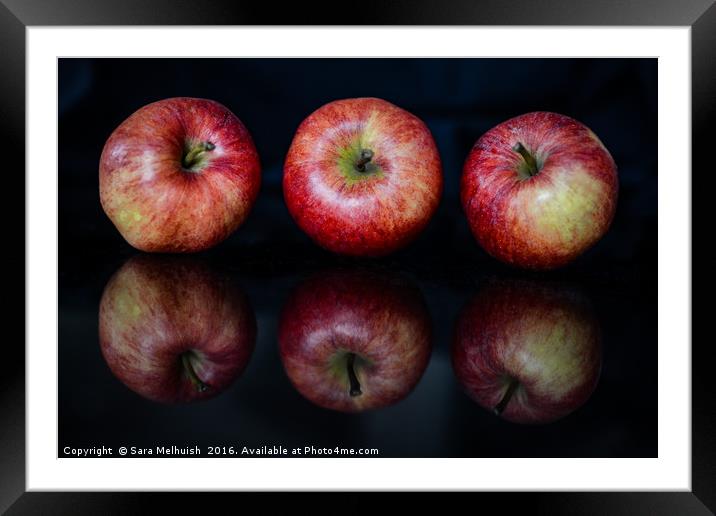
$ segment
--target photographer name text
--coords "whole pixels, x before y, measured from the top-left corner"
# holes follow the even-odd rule
[[[105,446],[89,447],[77,447],[65,446],[62,450],[65,457],[90,458],[126,456],[130,457],[159,457],[163,456],[180,457],[240,456],[259,457],[269,457],[273,456],[284,457],[338,456],[342,457],[351,456],[378,456],[380,451],[376,448],[350,448],[337,446],[331,447],[306,446],[290,448],[284,446],[268,445],[258,447],[238,446],[172,446],[143,447],[131,446],[109,447]]]

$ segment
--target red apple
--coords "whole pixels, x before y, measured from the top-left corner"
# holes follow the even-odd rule
[[[207,249],[224,240],[245,221],[258,194],[260,182],[260,168],[258,155],[250,135],[240,120],[228,109],[215,101],[195,98],[171,98],[145,105],[116,128],[105,144],[101,157],[99,174],[101,203],[105,212],[128,243],[140,250],[151,252],[193,252]]]
[[[472,148],[464,166],[461,184],[461,199],[471,230],[482,247],[495,258],[515,266],[531,269],[553,269],[569,263],[601,239],[611,225],[617,202],[618,182],[616,165],[606,148],[594,133],[580,122],[563,115],[545,112],[535,112],[516,117],[500,124],[483,135]]]
[[[213,397],[225,389],[241,374],[248,362],[255,344],[256,324],[253,313],[245,297],[224,279],[199,262],[179,258],[142,255],[130,259],[107,283],[100,303],[99,332],[102,353],[113,374],[132,390],[150,400],[168,403],[188,402]]]
[[[468,393],[477,403],[510,421],[520,423],[548,423],[564,417],[585,403],[596,387],[601,367],[600,328],[586,299],[576,291],[533,283],[515,282],[490,285],[481,291],[463,311],[458,322],[452,352],[453,367],[459,381]]]
[[[386,101],[375,98],[355,98],[335,101],[322,106],[300,124],[285,161],[283,181],[284,196],[290,213],[302,230],[319,245],[335,253],[358,256],[376,256],[388,254],[406,245],[423,230],[437,209],[442,191],[442,172],[437,148],[430,132],[424,123],[412,114]]]
[[[290,381],[303,396],[318,406],[344,412],[357,412],[391,405],[406,397],[420,379],[428,363],[431,350],[431,333],[428,313],[419,290],[402,279],[366,271],[334,271],[310,278],[296,289],[283,309],[279,326],[280,355]]]

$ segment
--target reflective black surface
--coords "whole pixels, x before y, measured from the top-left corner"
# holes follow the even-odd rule
[[[232,60],[180,61],[162,60],[60,61],[60,181],[59,456],[65,448],[183,446],[233,446],[239,451],[245,446],[378,448],[381,456],[501,456],[580,457],[657,456],[656,199],[656,60],[433,60]],[[253,134],[264,168],[262,191],[247,224],[225,242],[198,258],[245,295],[257,321],[255,348],[243,373],[225,390],[213,398],[186,404],[166,404],[150,401],[129,389],[113,374],[101,353],[98,328],[100,299],[110,277],[134,254],[101,211],[97,189],[97,167],[102,145],[113,128],[142,104],[173,95],[203,96],[220,101],[237,114]],[[415,113],[428,124],[440,149],[445,175],[445,193],[437,215],[416,243],[390,257],[370,261],[338,258],[315,247],[292,222],[282,202],[280,183],[282,159],[297,125],[311,110],[332,99],[359,95],[383,97]],[[552,110],[575,117],[593,129],[613,155],[619,168],[621,192],[614,225],[602,241],[572,265],[551,273],[526,273],[503,266],[486,255],[472,239],[456,198],[460,168],[471,145],[482,133],[508,117],[536,109]],[[338,268],[351,270],[368,266],[384,274],[404,277],[417,286],[426,303],[432,330],[432,352],[425,372],[409,395],[385,408],[351,415],[315,406],[292,386],[282,366],[277,335],[279,316],[292,291],[308,278]],[[466,396],[450,365],[455,325],[464,306],[489,284],[515,278],[546,284],[567,285],[589,300],[601,333],[601,372],[593,393],[582,406],[553,424],[519,425],[496,417]],[[343,80],[355,66],[367,66],[379,79],[366,84]],[[202,73],[186,74],[186,69],[201,69]]]

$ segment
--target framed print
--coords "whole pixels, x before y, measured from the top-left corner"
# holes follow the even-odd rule
[[[4,378],[6,413],[15,415],[2,438],[4,506],[10,513],[91,510],[110,503],[126,512],[143,503],[136,491],[403,491],[530,491],[507,503],[549,508],[550,512],[708,513],[713,507],[713,430],[707,351],[691,335],[692,204],[692,169],[706,163],[713,120],[716,76],[712,54],[716,8],[709,3],[570,6],[557,2],[538,12],[530,3],[489,4],[478,11],[468,1],[440,9],[434,3],[366,5],[348,25],[317,5],[274,13],[253,4],[212,3],[210,10],[185,1],[167,7],[80,1],[71,9],[41,2],[4,2],[3,136],[13,168],[25,170],[26,264],[25,354],[17,347],[8,365],[26,364]],[[369,501],[356,493],[345,499],[353,512]],[[47,492],[100,491],[91,495]]]

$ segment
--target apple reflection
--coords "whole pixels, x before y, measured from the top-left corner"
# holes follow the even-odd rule
[[[104,289],[99,310],[99,335],[102,354],[113,374],[133,391],[147,399],[164,403],[184,403],[213,397],[227,388],[244,370],[254,349],[256,333],[255,317],[245,296],[225,279],[201,262],[185,257],[138,255],[126,262],[110,280]]]
[[[531,282],[505,282],[491,284],[477,294],[459,316],[452,351],[452,364],[457,377],[469,396],[480,405],[511,422],[530,424],[545,424],[563,418],[584,404],[592,394],[598,381],[601,367],[601,349],[600,328],[587,299],[576,290]]]
[[[420,380],[427,366],[431,352],[431,331],[428,312],[419,289],[404,278],[368,270],[344,270],[328,272],[309,278],[293,292],[283,309],[279,327],[280,354],[287,376],[298,391],[311,402],[321,407],[342,412],[357,412],[389,406],[405,398]]]

